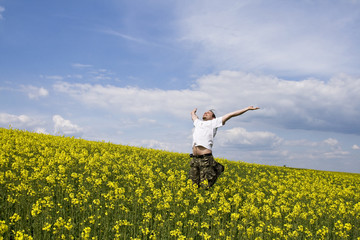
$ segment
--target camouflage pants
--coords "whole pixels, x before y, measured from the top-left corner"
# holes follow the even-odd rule
[[[209,188],[214,185],[217,179],[221,174],[224,170],[224,166],[219,163],[215,161],[212,155],[208,156],[200,157],[193,156],[190,162],[189,179],[190,179],[200,187],[201,186],[205,188]],[[207,180],[207,185],[203,182]]]

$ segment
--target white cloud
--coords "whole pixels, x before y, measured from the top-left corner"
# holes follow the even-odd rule
[[[359,150],[360,148],[360,146],[359,146],[356,144],[355,143],[352,147],[353,150]]]
[[[274,77],[249,74],[238,72],[223,71],[218,75],[206,76],[197,80],[202,92],[210,93],[216,105],[220,106],[228,112],[240,103],[243,105],[257,105],[263,109],[255,113],[256,115],[263,118],[263,121],[273,124],[289,128],[325,130],[358,133],[360,132],[360,122],[356,120],[360,118],[360,79],[358,79],[343,75],[335,77],[326,82],[315,79],[307,79],[300,81],[288,81]]]
[[[35,128],[34,132],[38,133],[47,134],[48,134],[48,133],[45,128],[44,128],[39,127]]]
[[[171,146],[168,145],[170,144],[166,142],[162,142],[154,139],[148,139],[146,140],[141,140],[139,145],[139,142],[133,143],[133,145],[138,146],[140,146],[148,148],[164,150],[169,150]]]
[[[215,143],[221,145],[215,148],[216,156],[226,156],[226,158],[233,160],[240,160],[253,163],[269,164],[271,165],[297,167],[315,169],[332,170],[339,169],[340,163],[355,161],[349,152],[343,150],[339,141],[335,139],[329,138],[324,140],[314,141],[306,139],[297,139],[293,140],[286,138],[281,138],[274,133],[268,132],[251,132],[244,129],[240,129],[236,128],[236,131],[232,129],[225,131],[223,136],[219,132]],[[299,131],[290,131],[289,135],[295,134]],[[223,137],[230,136],[227,140],[223,141]]]
[[[110,109],[113,111],[121,111],[139,114],[146,114],[152,112],[169,112],[178,116],[183,116],[183,110],[190,111],[187,107],[193,105],[192,103],[200,104],[203,101],[200,99],[206,99],[210,97],[207,94],[199,91],[187,90],[172,90],[148,89],[142,89],[134,87],[124,87],[124,88],[108,85],[104,86],[98,84],[94,85],[88,84],[73,84],[64,82],[60,82],[54,85],[55,90],[69,95],[77,99],[87,105],[101,107]]]
[[[331,138],[327,138],[329,139],[324,140],[324,144],[325,143],[331,146],[335,146],[339,144],[338,140]]]
[[[94,70],[89,72],[91,79],[97,81],[101,81],[110,80],[113,78],[110,76],[114,74],[110,71],[106,69],[97,69],[99,70]]]
[[[71,65],[73,66],[71,67],[76,68],[82,69],[85,68],[92,68],[92,65],[87,64],[75,63]]]
[[[15,115],[4,113],[0,113],[0,122],[1,124],[16,123],[27,123],[31,122],[31,118],[25,115]]]
[[[39,77],[52,80],[59,81],[63,80],[65,78],[62,76],[56,75],[46,76],[42,75]]]
[[[16,115],[5,113],[0,113],[0,124],[4,127],[9,127],[10,124],[12,126],[10,127],[19,128],[27,128],[32,129],[32,127],[43,124],[43,121],[38,120],[31,117],[23,114],[21,115]]]
[[[1,6],[0,7],[0,20],[3,19],[3,15],[2,14],[5,10],[5,8]]]
[[[241,147],[249,149],[254,148],[267,149],[271,148],[275,148],[281,144],[283,140],[274,133],[261,131],[249,132],[246,129],[237,127],[239,128],[234,128],[224,131],[220,133],[217,140],[222,147]]]
[[[354,74],[360,73],[355,63],[360,59],[353,51],[358,52],[357,42],[351,40],[353,35],[360,32],[356,29],[359,14],[352,4],[347,4],[341,1],[333,4],[320,1],[300,1],[296,3],[279,1],[245,1],[227,0],[225,1],[198,1],[179,5],[179,17],[180,39],[191,46],[198,59],[198,65],[207,68],[211,67],[217,70],[229,69],[239,69],[247,71],[257,71],[294,75],[309,75],[317,74],[330,76],[335,73],[346,72]],[[321,12],[316,10],[321,8]]]
[[[311,159],[316,161],[320,159],[320,160],[324,161],[334,159],[341,159],[345,156],[349,155],[349,152],[343,150],[340,143],[337,139],[329,138],[322,141],[313,141],[304,139],[298,140],[290,140],[284,141],[284,147],[289,150],[290,154],[292,155],[292,159],[296,159],[300,161],[301,159],[305,159],[309,160]]]
[[[337,140],[333,138],[329,138],[323,141],[324,144],[327,145],[331,148],[326,152],[324,152],[324,157],[325,159],[329,159],[334,158],[332,159],[339,158],[340,158],[349,154],[349,152],[343,150],[338,140]]]
[[[77,134],[82,133],[83,129],[75,124],[71,123],[71,121],[65,119],[59,115],[54,115],[53,117],[54,127],[54,131],[57,135],[58,133],[68,135],[73,135]]]
[[[111,35],[117,37],[118,37],[124,40],[135,43],[148,46],[161,47],[163,47],[163,45],[159,44],[158,43],[149,41],[145,39],[130,35],[122,32],[116,31],[112,29],[100,29],[99,31],[105,34]]]
[[[139,120],[138,118],[138,123],[142,124],[146,124],[144,125],[149,124],[155,124],[157,121],[154,119],[144,118],[140,118]]]
[[[27,94],[30,99],[37,99],[41,97],[45,97],[49,95],[49,94],[48,90],[42,87],[37,87],[30,85],[26,86],[22,86],[22,91],[26,92]]]
[[[143,44],[148,42],[145,41],[145,40],[138,38],[125,34],[122,33],[111,29],[104,29],[100,31],[103,32],[103,33],[116,36],[126,40],[134,42]]]
[[[83,79],[84,78],[83,75],[79,74],[74,74],[72,75],[70,74],[66,76],[66,78],[71,79]]]
[[[118,87],[110,85],[72,84],[74,83],[59,82],[53,86],[56,91],[64,93],[91,107],[101,107],[116,112],[136,113],[138,115],[146,115],[150,113],[169,113],[182,118],[188,118],[190,111],[197,106],[200,112],[212,108],[217,109],[217,116],[251,105],[259,106],[261,109],[252,114],[247,114],[246,118],[257,118],[258,121],[291,129],[299,129],[332,131],[355,134],[360,132],[360,107],[360,80],[346,75],[340,75],[332,78],[327,82],[315,79],[306,79],[299,81],[290,81],[270,76],[249,74],[233,71],[223,71],[218,74],[204,76],[198,79],[190,89],[178,90],[144,89],[133,87]]]

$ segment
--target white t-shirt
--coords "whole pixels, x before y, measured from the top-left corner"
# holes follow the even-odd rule
[[[202,146],[208,149],[212,150],[213,142],[213,140],[216,134],[217,128],[223,126],[222,121],[222,117],[221,117],[210,120],[204,121],[197,119],[193,122],[195,129],[194,127],[193,136],[193,146]]]

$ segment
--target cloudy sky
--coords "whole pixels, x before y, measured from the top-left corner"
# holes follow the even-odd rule
[[[216,157],[262,164],[360,173],[360,33],[360,0],[301,0],[297,1],[263,0],[195,0],[100,1],[76,0],[52,1],[0,0],[0,127],[22,129],[43,133],[71,136],[86,139],[186,153],[191,151],[192,122],[189,112],[198,107],[198,116],[212,107],[218,116],[252,105],[262,108],[232,119],[218,131],[213,150]]]

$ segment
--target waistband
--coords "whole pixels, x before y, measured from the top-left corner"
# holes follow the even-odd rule
[[[202,158],[210,156],[212,156],[212,153],[207,153],[209,154],[200,155],[196,155],[190,154],[190,157],[194,158],[192,157],[198,158]]]

